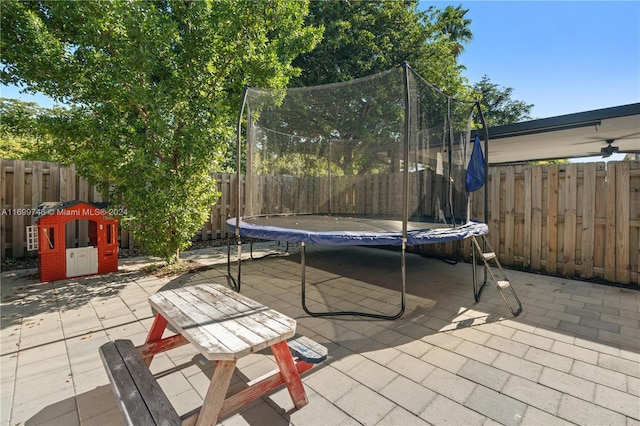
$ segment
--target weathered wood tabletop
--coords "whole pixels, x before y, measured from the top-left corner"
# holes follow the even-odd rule
[[[149,302],[173,327],[191,343],[197,347],[203,356],[210,360],[236,360],[250,353],[256,352],[294,335],[297,321],[218,284],[200,284],[172,290],[162,291],[150,297]]]
[[[216,366],[200,412],[186,419],[184,424],[216,424],[218,419],[282,384],[286,385],[295,406],[299,408],[309,403],[300,376],[300,371],[304,371],[304,367],[294,361],[286,340],[295,334],[296,324],[295,320],[218,284],[199,284],[159,292],[150,297],[149,302],[157,313],[144,345],[137,347],[149,366],[155,354],[189,343],[193,344],[206,359],[216,361]],[[262,350],[269,346],[275,358],[278,369],[234,395],[227,396],[228,387],[238,359],[246,355]],[[168,323],[177,330],[177,334],[167,337],[162,337]]]

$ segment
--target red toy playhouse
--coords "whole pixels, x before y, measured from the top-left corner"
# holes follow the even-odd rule
[[[46,203],[39,206],[36,218],[38,235],[38,247],[39,261],[38,268],[40,281],[45,282],[86,275],[100,274],[118,271],[118,220],[111,216],[104,203],[95,204],[79,201],[72,201],[64,203]]]

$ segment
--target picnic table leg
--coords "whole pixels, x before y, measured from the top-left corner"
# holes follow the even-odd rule
[[[287,343],[286,339],[271,346],[271,348],[283,379],[286,385],[295,407],[299,409],[308,404],[308,401],[304,387]]]
[[[145,344],[151,343],[157,341],[161,339],[166,328],[168,322],[161,314],[156,314],[153,322],[146,339]],[[151,356],[145,357],[145,362],[149,368],[153,358],[153,355],[149,355]]]
[[[196,426],[204,426],[202,425],[212,426],[216,424],[236,365],[236,360],[231,361],[217,361],[212,378],[196,422]]]

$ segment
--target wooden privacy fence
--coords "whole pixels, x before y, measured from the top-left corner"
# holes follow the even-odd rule
[[[563,164],[557,165],[491,167],[489,173],[489,234],[491,243],[505,265],[540,272],[587,279],[600,279],[621,284],[639,284],[640,260],[640,161],[625,161],[624,162]],[[477,218],[481,216],[477,201],[474,206]]]
[[[509,166],[491,167],[487,187],[473,194],[472,217],[483,219],[483,191],[488,190],[490,242],[505,266],[562,276],[604,280],[621,284],[640,285],[640,161],[527,166]],[[7,160],[0,160],[1,194],[1,258],[25,256],[25,227],[32,224],[32,212],[41,202],[79,200],[93,202],[102,200],[96,190],[72,168],[63,168],[54,163]],[[235,216],[235,174],[216,174],[217,189],[222,194],[217,204],[211,207],[210,218],[194,238],[203,240],[226,238],[225,219]],[[355,177],[345,177],[349,185],[333,184],[348,191],[335,191],[333,203],[342,203],[341,209],[376,213],[376,192],[388,187],[384,182],[372,186],[369,181]],[[254,184],[252,197],[266,197],[270,194],[294,194],[294,202],[305,202],[301,197],[311,197],[310,192],[301,189],[311,182],[288,177],[286,183],[281,179],[263,179],[259,188]],[[470,259],[470,244],[447,243],[422,247],[424,251],[447,255],[460,254],[466,259]],[[131,248],[132,242],[129,233],[122,229],[120,236],[121,248]],[[361,201],[375,205],[354,207],[346,206]],[[430,205],[429,200],[412,201],[412,205]],[[429,198],[429,191],[420,193],[418,198]],[[381,197],[396,197],[396,194],[377,194]],[[373,195],[361,197],[365,191]]]
[[[2,260],[6,257],[22,257],[26,255],[26,226],[35,225],[34,214],[41,202],[64,202],[74,200],[90,202],[100,202],[104,200],[95,188],[84,178],[77,175],[75,168],[60,167],[57,163],[0,159],[0,253]],[[216,204],[212,206],[209,219],[195,237],[200,240],[226,238],[226,218],[233,216],[235,204],[231,200],[236,175],[226,174],[216,174],[217,189],[222,195]],[[132,248],[134,244],[131,233],[121,227],[119,234],[120,247],[124,249]],[[75,247],[80,230],[71,227],[66,230],[67,247]]]

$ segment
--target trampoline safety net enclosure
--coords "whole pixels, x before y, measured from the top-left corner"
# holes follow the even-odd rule
[[[346,82],[318,86],[282,89],[246,88],[238,124],[238,179],[242,216],[228,220],[228,225],[238,238],[242,236],[293,242],[312,242],[332,244],[373,244],[406,245],[428,243],[424,231],[448,229],[460,229],[462,235],[450,234],[449,240],[487,233],[486,225],[470,221],[470,194],[467,182],[478,178],[468,172],[474,144],[471,140],[471,124],[482,120],[478,103],[453,99],[432,86],[405,64],[385,72]],[[471,169],[482,174],[485,170],[484,159],[476,159]],[[240,174],[244,174],[244,188],[240,187]]]

